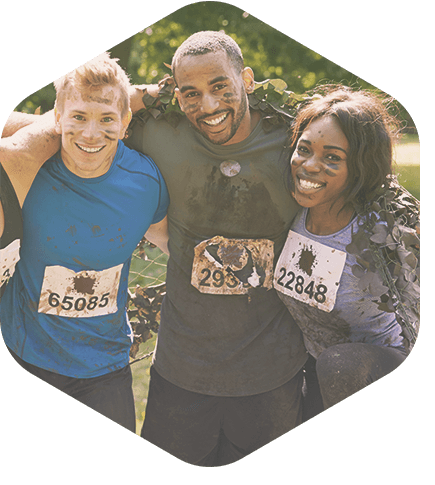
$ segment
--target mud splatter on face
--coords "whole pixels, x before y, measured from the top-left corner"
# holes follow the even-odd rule
[[[105,97],[98,95],[102,92],[99,88],[95,90],[85,90],[81,92],[81,97],[83,101],[88,102],[95,102],[107,105],[111,105],[115,99],[115,95],[113,91],[109,91],[105,93]]]
[[[328,176],[333,177],[334,177],[338,174],[333,172],[337,172],[339,170],[339,166],[336,164],[329,163],[328,165],[327,163],[327,168],[325,168],[325,172]]]
[[[224,101],[230,104],[235,96],[235,94],[231,92],[228,92],[223,94]]]
[[[108,130],[104,130],[105,138],[111,141],[116,141],[118,139],[115,135],[115,132],[113,131]]]

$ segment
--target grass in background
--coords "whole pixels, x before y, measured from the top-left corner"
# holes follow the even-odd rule
[[[136,433],[140,435],[141,430],[144,419],[147,400],[149,389],[150,369],[151,357],[132,364],[131,367],[133,378],[133,391],[135,403],[136,417]],[[156,334],[153,338],[142,344],[141,344],[138,356],[147,354],[154,350],[156,342]]]
[[[402,185],[413,195],[420,200],[420,147],[417,135],[404,135],[400,142],[396,145],[394,150],[395,156],[395,164],[394,171],[398,177],[398,181]]]
[[[145,249],[146,259],[141,258],[137,250],[133,254],[130,268],[129,279],[129,290],[134,293],[136,286],[155,286],[165,281],[166,273],[166,267],[168,256],[160,251],[158,248],[153,249],[146,247]],[[153,357],[150,357],[134,363],[131,366],[133,378],[133,390],[135,402],[136,414],[136,433],[140,434],[141,429],[144,418],[149,386],[150,370],[150,364]],[[156,343],[156,334],[153,338],[141,344],[136,359],[153,351]]]

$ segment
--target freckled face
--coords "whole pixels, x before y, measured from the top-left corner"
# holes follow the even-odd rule
[[[220,145],[237,143],[247,137],[251,130],[249,112],[247,108],[247,99],[245,90],[253,78],[252,70],[246,68],[241,72],[237,72],[234,66],[224,51],[219,51],[196,56],[187,56],[181,59],[176,70],[176,80],[177,84],[176,95],[181,108],[195,129],[211,142]]]
[[[346,189],[348,176],[347,159],[349,148],[348,141],[335,118],[327,116],[314,121],[305,129],[300,138],[291,159],[291,169],[295,187],[294,194],[296,200],[302,207],[313,207],[324,206],[328,209],[338,200],[342,197],[342,193]]]
[[[119,139],[123,138],[131,116],[130,112],[123,116],[119,102],[121,90],[117,87],[106,86],[102,88],[93,89],[82,92],[73,87],[70,88],[63,104],[56,113],[56,130],[62,137],[61,156],[67,168],[77,175],[84,178],[94,178],[102,175],[109,170],[117,149]]]

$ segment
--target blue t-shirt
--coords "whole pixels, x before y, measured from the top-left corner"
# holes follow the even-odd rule
[[[355,255],[347,253],[345,248],[351,242],[352,230],[357,231],[357,218],[350,222],[345,228],[331,235],[318,235],[310,233],[306,228],[307,209],[303,208],[295,219],[275,269],[274,285],[281,299],[290,311],[303,333],[305,345],[310,354],[317,359],[323,350],[335,344],[357,342],[403,348],[402,328],[397,321],[394,313],[387,313],[379,310],[372,297],[358,287],[358,279],[352,274],[352,268],[356,263]]]
[[[26,198],[23,208],[24,234],[20,261],[1,302],[0,311],[1,328],[6,345],[24,360],[36,366],[64,375],[79,378],[91,378],[111,372],[128,364],[132,335],[126,314],[128,275],[132,253],[150,225],[161,221],[166,216],[169,199],[165,183],[153,160],[119,143],[115,157],[108,172],[97,178],[80,178],[66,168],[59,153],[46,162],[39,172]]]

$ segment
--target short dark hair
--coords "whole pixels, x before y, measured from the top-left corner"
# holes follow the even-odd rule
[[[301,107],[297,114],[292,127],[290,157],[293,153],[300,137],[309,124],[316,120],[325,116],[332,116],[337,120],[349,144],[349,151],[347,161],[349,185],[345,192],[345,204],[351,203],[355,208],[364,206],[375,189],[386,183],[388,175],[392,174],[392,162],[393,140],[397,132],[398,123],[396,118],[389,113],[388,107],[393,101],[390,97],[378,95],[366,90],[354,90],[342,85],[329,85],[316,88],[317,95]]]
[[[243,56],[240,48],[236,42],[228,35],[222,32],[214,31],[201,31],[192,35],[183,42],[176,51],[172,60],[172,72],[175,80],[175,74],[176,68],[182,58],[186,56],[196,56],[219,51],[225,51],[236,70],[241,72],[244,66]]]

